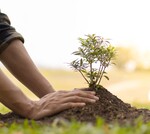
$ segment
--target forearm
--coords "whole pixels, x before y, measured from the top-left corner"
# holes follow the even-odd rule
[[[0,69],[0,100],[3,104],[16,113],[25,117],[27,117],[31,114],[29,114],[32,110],[34,105],[33,101],[32,101],[23,94],[21,90],[12,83],[11,82],[2,72]]]
[[[27,87],[39,97],[41,97],[49,93],[54,91],[53,87],[51,85],[46,79],[39,71],[29,56],[21,41],[19,40],[14,40],[5,51],[1,54],[0,58],[4,65],[10,70],[13,75]]]

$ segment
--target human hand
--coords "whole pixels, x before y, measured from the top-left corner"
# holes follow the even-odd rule
[[[31,114],[31,118],[34,119],[39,119],[46,116],[50,116],[54,114],[58,113],[67,109],[75,107],[82,107],[86,105],[86,103],[92,103],[96,102],[99,98],[95,96],[95,92],[91,91],[74,90],[72,91],[58,91],[51,93],[48,94],[43,97],[38,101],[35,102],[35,104],[33,112]]]

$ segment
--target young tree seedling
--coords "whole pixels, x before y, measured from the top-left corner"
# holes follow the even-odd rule
[[[73,52],[72,54],[77,55],[79,58],[71,62],[70,65],[71,67],[80,73],[87,83],[90,88],[94,88],[97,89],[101,86],[100,83],[102,79],[102,77],[105,77],[108,81],[109,79],[105,70],[109,65],[114,64],[112,61],[114,58],[116,54],[115,46],[114,48],[110,43],[108,39],[104,39],[104,38],[100,36],[97,36],[94,34],[90,35],[86,35],[87,39],[79,38],[81,45],[78,49],[78,50]]]

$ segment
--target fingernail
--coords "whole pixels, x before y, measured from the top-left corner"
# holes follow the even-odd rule
[[[95,96],[94,95],[94,99],[99,100],[99,97]]]
[[[85,106],[87,104],[83,103],[80,103],[81,106]]]
[[[96,102],[96,100],[91,100],[92,103]]]
[[[95,92],[91,92],[91,94],[97,94]]]

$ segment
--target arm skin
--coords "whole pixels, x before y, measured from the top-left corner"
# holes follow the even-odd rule
[[[24,116],[27,116],[28,111],[32,108],[33,104],[33,102],[28,99],[22,92],[19,88],[14,85],[4,74],[0,69],[0,100],[2,103],[13,111],[20,114]]]
[[[4,65],[8,68],[11,73],[26,86],[34,93],[41,98],[37,101],[33,101],[31,100],[23,94],[21,90],[17,87],[6,77],[4,73],[0,70],[0,101],[6,106],[16,113],[24,117],[31,119],[39,119],[43,117],[52,115],[67,109],[74,107],[81,107],[85,105],[87,103],[94,103],[97,99],[98,101],[98,97],[96,97],[94,92],[77,90],[69,91],[54,91],[54,90],[50,84],[42,75],[38,70],[32,61],[24,47],[21,41],[17,40],[15,40],[11,42],[11,43],[5,51],[0,55],[0,59]]]
[[[0,59],[2,62],[13,75],[28,88],[35,94],[39,97],[41,98],[43,96],[49,93],[54,91],[54,90],[50,83],[44,78],[35,65],[31,59],[25,48],[20,40],[15,40],[11,42],[11,43],[5,51],[0,55]]]

